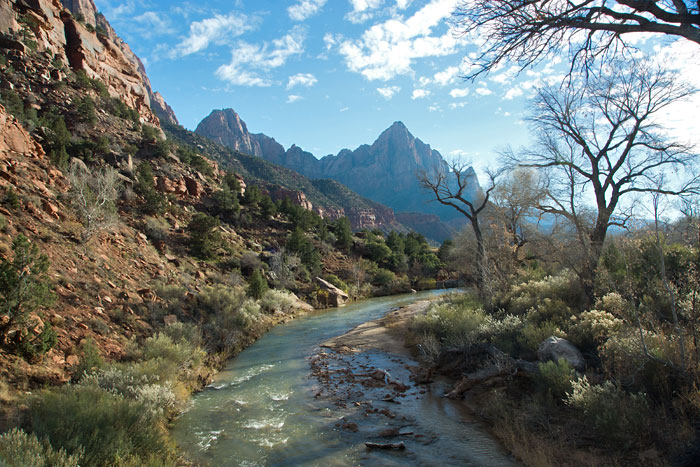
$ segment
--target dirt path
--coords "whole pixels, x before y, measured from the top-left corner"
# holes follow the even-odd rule
[[[357,353],[368,350],[380,350],[391,354],[412,357],[411,349],[405,345],[404,338],[411,319],[426,310],[430,304],[432,300],[423,300],[390,312],[382,318],[364,323],[346,333],[323,342],[320,347],[329,348],[337,352],[344,353],[348,352]]]

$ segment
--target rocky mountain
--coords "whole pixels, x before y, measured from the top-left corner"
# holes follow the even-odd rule
[[[461,219],[459,213],[452,209],[434,202],[431,195],[420,186],[417,176],[421,171],[431,172],[437,169],[445,170],[446,164],[441,154],[414,136],[402,122],[397,121],[381,134],[373,144],[361,146],[354,150],[344,149],[336,155],[331,155],[318,159],[312,154],[295,145],[286,150],[272,138],[262,134],[250,134],[245,123],[232,109],[214,111],[200,123],[195,131],[199,134],[239,151],[261,157],[276,164],[281,165],[313,179],[329,178],[339,182],[361,195],[388,206],[397,212],[422,213],[439,217],[403,216],[406,221],[420,220],[420,232],[432,232],[431,238],[444,239],[452,229],[443,223]],[[480,189],[476,175],[471,169],[471,181],[466,194],[470,197],[476,197]],[[434,222],[432,229],[427,225]]]

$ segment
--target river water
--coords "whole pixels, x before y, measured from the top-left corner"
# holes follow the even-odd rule
[[[439,295],[446,291],[429,291],[416,294],[378,298],[355,303],[342,308],[308,315],[276,327],[231,361],[217,376],[215,381],[194,397],[190,408],[176,420],[173,431],[176,441],[192,460],[203,465],[220,466],[306,465],[329,466],[378,465],[514,465],[512,461],[463,409],[460,403],[443,398],[446,386],[434,382],[426,389],[413,386],[401,396],[400,402],[383,402],[377,396],[383,388],[354,391],[355,400],[345,403],[322,396],[319,381],[311,373],[311,361],[320,355],[327,360],[339,359],[337,364],[356,369],[381,368],[409,385],[407,368],[413,361],[379,352],[367,352],[347,358],[319,348],[321,342],[341,334],[364,322],[379,318],[391,310],[418,300]],[[383,428],[392,428],[415,435],[403,436],[406,450],[368,450],[363,442],[377,440],[375,434]],[[355,421],[355,430],[343,429],[344,423]],[[338,381],[333,389],[343,389],[343,381]],[[381,409],[387,416],[376,414]]]

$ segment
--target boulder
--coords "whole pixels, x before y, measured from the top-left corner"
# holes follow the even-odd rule
[[[321,289],[327,293],[328,297],[328,305],[336,307],[344,306],[349,299],[349,296],[342,290],[336,287],[332,284],[319,277],[316,277],[315,280]]]
[[[550,361],[557,361],[562,358],[566,360],[571,366],[577,370],[583,370],[585,365],[584,357],[580,351],[568,340],[554,336],[550,336],[541,343],[537,351],[538,359],[543,362]]]

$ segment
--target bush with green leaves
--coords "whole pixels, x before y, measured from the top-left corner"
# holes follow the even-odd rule
[[[11,185],[6,188],[2,201],[2,204],[7,208],[11,210],[16,210],[21,207],[21,203],[19,197],[13,187]]]
[[[213,257],[215,252],[221,245],[222,241],[220,232],[218,228],[220,224],[218,219],[201,212],[197,212],[186,227],[190,237],[190,248],[193,255],[205,260]]]
[[[138,111],[126,105],[120,98],[116,97],[110,97],[107,101],[107,108],[108,112],[117,117],[124,119],[129,120],[134,123],[138,123],[140,117]]]
[[[255,269],[251,275],[248,280],[248,285],[247,294],[252,298],[258,300],[262,298],[265,293],[268,289],[268,284],[266,279],[264,275],[260,269]]]
[[[595,310],[585,311],[578,315],[571,317],[571,324],[566,334],[574,344],[580,348],[588,351],[595,350],[597,346],[606,341],[609,336],[619,331],[623,325],[623,321],[615,317],[607,311]]]
[[[586,376],[580,379],[572,382],[572,389],[565,399],[566,404],[580,412],[588,423],[592,425],[601,441],[617,446],[629,446],[639,442],[643,434],[648,432],[649,408],[646,397],[643,393],[634,394],[628,393],[609,380],[597,385],[590,384]]]
[[[105,98],[109,97],[109,93],[107,88],[101,80],[88,77],[86,71],[81,69],[75,72],[75,82],[78,87],[84,90],[93,90],[97,92],[100,96]]]
[[[145,214],[154,215],[162,213],[165,207],[165,198],[163,194],[158,192],[154,185],[154,179],[151,165],[147,161],[143,161],[137,166],[136,177],[136,181],[133,187],[134,192],[142,197],[144,201],[140,208]]]
[[[81,341],[79,352],[79,362],[74,371],[73,381],[80,380],[83,376],[100,370],[104,365],[104,361],[94,340],[90,338]]]
[[[48,440],[52,446],[64,448],[70,455],[80,455],[80,465],[96,466],[146,463],[155,456],[165,462],[172,457],[173,448],[168,439],[163,419],[148,408],[147,404],[89,385],[67,386],[42,392],[35,397],[29,408],[29,419],[33,432],[40,438]]]
[[[49,111],[41,117],[40,124],[43,128],[43,136],[42,145],[44,150],[53,164],[59,167],[65,167],[69,159],[67,148],[70,144],[72,135],[67,128],[64,117],[62,115]]]
[[[79,462],[84,450],[78,449],[74,455],[68,455],[64,449],[54,449],[47,441],[41,441],[33,434],[28,434],[18,428],[14,428],[0,435],[0,465],[11,467],[79,467]]]
[[[293,311],[299,299],[292,293],[280,290],[270,289],[265,292],[259,302],[261,309],[268,313],[273,314],[278,313],[287,314]]]
[[[89,96],[83,96],[78,102],[76,106],[76,113],[80,119],[82,121],[89,124],[93,124],[96,123],[97,119],[94,100]]]
[[[31,242],[20,233],[13,241],[12,247],[13,255],[12,261],[6,258],[0,258],[0,314],[3,318],[3,323],[0,327],[0,337],[7,342],[12,349],[19,350],[20,343],[26,351],[30,350],[42,354],[56,343],[55,334],[49,325],[45,325],[43,331],[37,336],[30,333],[29,326],[33,327],[31,316],[37,309],[52,304],[54,298],[47,273],[49,265],[48,258],[45,254],[41,254],[37,245]]]
[[[432,305],[425,315],[418,316],[411,322],[411,329],[417,335],[429,334],[435,337],[443,348],[467,348],[481,340],[483,326],[488,318],[482,309],[469,306],[461,306],[447,302]]]
[[[372,278],[372,284],[381,287],[387,287],[393,284],[397,279],[395,274],[391,271],[387,269],[382,268],[378,268]]]
[[[565,270],[554,276],[548,276],[541,280],[534,280],[514,285],[504,300],[508,310],[511,314],[522,315],[534,308],[543,310],[567,319],[572,314],[571,310],[579,306],[582,299],[582,290],[580,282],[575,273]],[[569,308],[564,310],[561,308]]]
[[[238,194],[230,189],[229,185],[224,183],[219,191],[215,193],[213,198],[214,204],[214,212],[224,221],[233,221],[240,210]]]
[[[232,288],[221,284],[211,287],[205,287],[197,296],[197,309],[200,314],[207,343],[213,350],[226,353],[237,347],[243,337],[245,330],[252,326],[259,318],[260,307],[255,301],[248,298],[243,288],[239,287]]]
[[[313,275],[317,275],[321,269],[321,258],[318,250],[308,238],[301,227],[296,227],[290,235],[288,236],[286,246],[287,251],[298,255],[302,262],[309,270]]]
[[[556,362],[553,361],[541,362],[538,365],[539,372],[536,378],[537,383],[541,391],[551,395],[557,399],[560,399],[569,393],[572,388],[572,383],[576,378],[576,372],[563,357]]]

